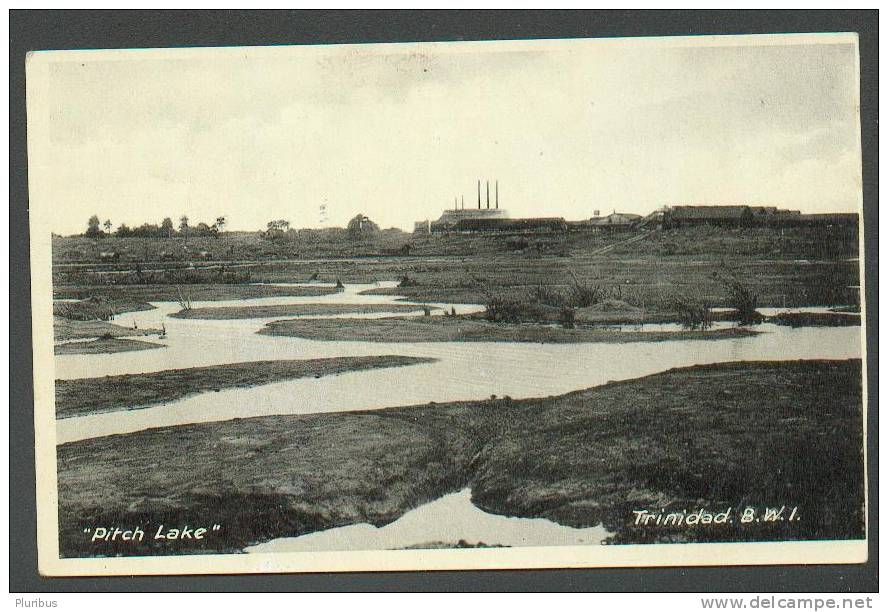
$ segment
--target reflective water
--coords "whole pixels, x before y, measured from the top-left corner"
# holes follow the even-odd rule
[[[167,315],[180,310],[177,303],[156,303],[158,309],[119,316],[115,323],[143,328],[166,326],[166,339],[141,338],[164,344],[165,349],[94,355],[60,355],[55,358],[57,379],[70,379],[260,360],[382,355],[402,355],[436,358],[436,362],[403,367],[353,372],[198,395],[146,409],[101,414],[58,420],[57,443],[173,425],[277,414],[297,414],[357,410],[503,396],[517,398],[556,395],[617,380],[630,379],[677,367],[726,361],[860,357],[860,327],[793,328],[771,325],[757,326],[762,333],[754,337],[713,340],[623,343],[545,344],[517,343],[383,343],[309,340],[255,334],[265,323],[283,318],[224,320],[175,319]],[[391,296],[371,296],[358,294],[377,285],[351,285],[342,293],[317,297],[281,297],[194,303],[193,307],[234,306],[291,303],[343,303],[404,304]],[[455,305],[458,313],[477,311],[481,307]],[[375,314],[346,316],[379,317],[386,313]],[[439,304],[449,311],[451,304]]]
[[[246,548],[247,553],[264,553],[363,550],[390,550],[408,548],[452,547],[461,541],[468,545],[507,546],[511,547],[526,546],[596,545],[610,535],[603,527],[577,528],[563,526],[549,520],[540,518],[528,519],[489,514],[479,509],[471,503],[471,491],[467,488],[413,509],[394,522],[380,528],[364,523],[316,532],[293,538],[281,538]]]

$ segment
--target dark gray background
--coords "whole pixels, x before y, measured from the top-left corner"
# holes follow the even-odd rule
[[[14,592],[91,591],[517,591],[878,591],[878,26],[878,11],[310,11],[10,11],[10,532],[10,590]],[[423,572],[179,577],[42,578],[36,572],[36,540],[32,366],[31,341],[25,89],[24,59],[28,50],[49,49],[161,47],[593,37],[818,32],[859,32],[860,38],[866,282],[868,386],[869,563],[849,566],[785,566],[769,567]]]

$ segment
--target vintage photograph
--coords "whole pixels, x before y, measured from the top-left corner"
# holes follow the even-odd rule
[[[74,575],[827,563],[861,563],[867,558],[861,152],[858,43],[856,34],[805,34],[32,52],[27,59],[28,154],[40,573]]]

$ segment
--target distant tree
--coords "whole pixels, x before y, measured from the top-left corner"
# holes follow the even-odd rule
[[[102,235],[100,228],[100,221],[98,215],[92,215],[88,221],[88,226],[86,231],[84,235],[88,237],[96,238]]]
[[[189,219],[185,214],[180,218],[179,227],[179,232],[183,235],[187,235],[189,231]]]
[[[290,222],[283,219],[270,221],[268,222],[266,231],[261,234],[263,238],[274,240],[284,237],[290,231]]]
[[[226,216],[217,217],[214,225],[220,233],[222,232],[227,224]]]
[[[160,227],[163,236],[168,238],[172,237],[174,231],[174,227],[171,218],[167,217],[163,219]]]
[[[118,228],[114,234],[118,237],[127,237],[132,236],[133,232],[127,225],[122,223]]]
[[[379,226],[363,214],[359,214],[350,220],[347,226],[347,230],[349,237],[357,239],[366,237],[374,234],[379,231]]]
[[[157,225],[146,223],[132,230],[132,235],[136,237],[153,238],[159,237],[162,235],[162,231]]]
[[[105,230],[105,233],[110,235],[111,234],[112,226],[110,219],[106,219],[106,220],[103,225]]]

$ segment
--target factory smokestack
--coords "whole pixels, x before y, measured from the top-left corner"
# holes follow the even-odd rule
[[[480,211],[481,207],[481,201],[480,182],[480,178],[478,181],[478,208]]]
[[[489,181],[490,180],[486,181],[486,208],[489,209],[489,203],[490,205],[489,196]]]
[[[464,211],[465,208],[464,197],[464,195],[461,195],[461,207]]]
[[[495,200],[496,204],[495,205],[496,209],[498,209],[498,180],[496,180],[495,185]]]

